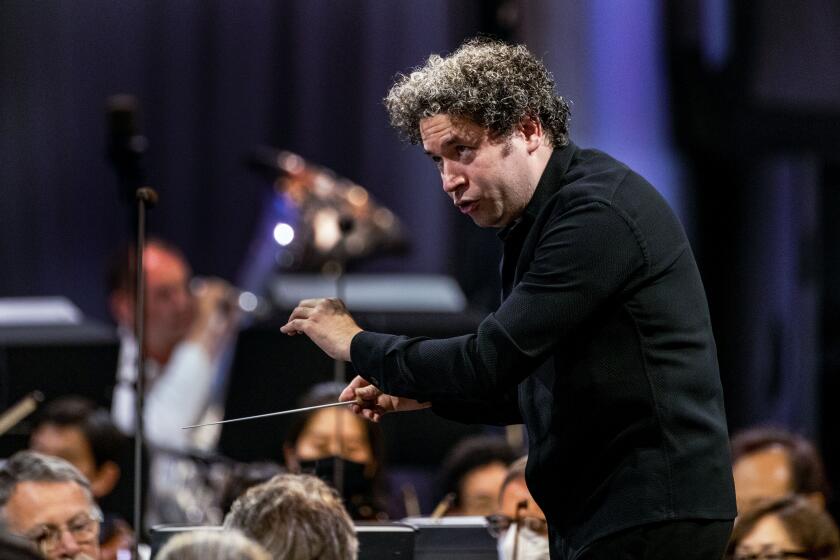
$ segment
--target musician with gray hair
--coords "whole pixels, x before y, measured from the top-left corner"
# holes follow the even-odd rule
[[[88,482],[78,470],[65,460],[29,451],[22,451],[12,456],[0,469],[0,519],[10,532],[30,540],[47,559],[97,560],[100,554],[98,539],[102,516],[95,502]]]
[[[171,538],[160,551],[154,560],[271,560],[271,557],[262,546],[235,530],[204,530],[184,532]]]
[[[353,524],[336,491],[314,476],[304,475],[281,474],[260,485],[251,488],[234,503],[225,521],[225,528],[239,530],[262,545],[274,558],[288,560],[356,560],[358,543]]]

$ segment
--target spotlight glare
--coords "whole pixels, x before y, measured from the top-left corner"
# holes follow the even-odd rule
[[[239,295],[238,303],[241,310],[248,313],[252,312],[256,310],[258,305],[258,299],[255,294],[245,291]]]
[[[277,223],[273,231],[273,235],[276,242],[282,246],[286,246],[290,244],[294,238],[295,233],[293,229],[289,224],[283,223]]]

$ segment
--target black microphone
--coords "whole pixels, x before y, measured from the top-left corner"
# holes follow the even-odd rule
[[[106,118],[107,126],[107,157],[114,166],[120,180],[123,197],[134,201],[135,190],[142,185],[145,179],[145,174],[141,164],[141,159],[147,148],[148,143],[146,137],[139,133],[137,125],[137,117],[139,104],[136,97],[128,94],[117,94],[109,97],[106,102],[107,112]]]

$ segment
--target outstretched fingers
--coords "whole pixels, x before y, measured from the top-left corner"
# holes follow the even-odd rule
[[[279,329],[285,334],[292,335],[300,334],[305,332],[305,321],[309,319],[315,310],[314,306],[309,306],[303,305],[307,302],[315,301],[313,300],[304,300],[292,311],[286,324]]]

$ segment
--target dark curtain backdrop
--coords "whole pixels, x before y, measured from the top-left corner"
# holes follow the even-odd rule
[[[836,372],[824,367],[822,356],[837,343],[823,335],[822,326],[831,316],[831,265],[822,246],[836,246],[836,231],[826,218],[837,214],[836,198],[828,195],[834,187],[823,170],[837,160],[840,146],[840,92],[835,62],[840,56],[840,4],[831,0],[817,0],[799,5],[795,11],[783,0],[748,2],[729,0],[667,1],[670,68],[674,129],[693,184],[698,237],[694,246],[709,297],[731,428],[742,428],[760,423],[784,426],[816,439],[829,459],[829,471],[836,485],[840,471],[840,453],[827,417],[833,419],[837,392]]]
[[[130,232],[129,213],[119,198],[115,175],[105,159],[105,99],[115,93],[132,93],[141,100],[141,126],[150,143],[145,161],[150,183],[160,192],[161,204],[150,213],[149,230],[182,246],[197,272],[234,279],[269,187],[265,180],[243,166],[243,158],[258,143],[295,151],[368,187],[378,200],[395,211],[411,233],[413,249],[406,257],[383,259],[368,266],[382,270],[445,272],[452,258],[451,225],[456,218],[438,184],[436,173],[418,148],[401,145],[389,127],[381,101],[395,73],[420,63],[430,52],[446,52],[477,30],[481,2],[434,0],[415,2],[347,0],[232,1],[48,0],[4,0],[0,5],[0,210],[0,296],[65,294],[93,317],[105,318],[103,261]]]

